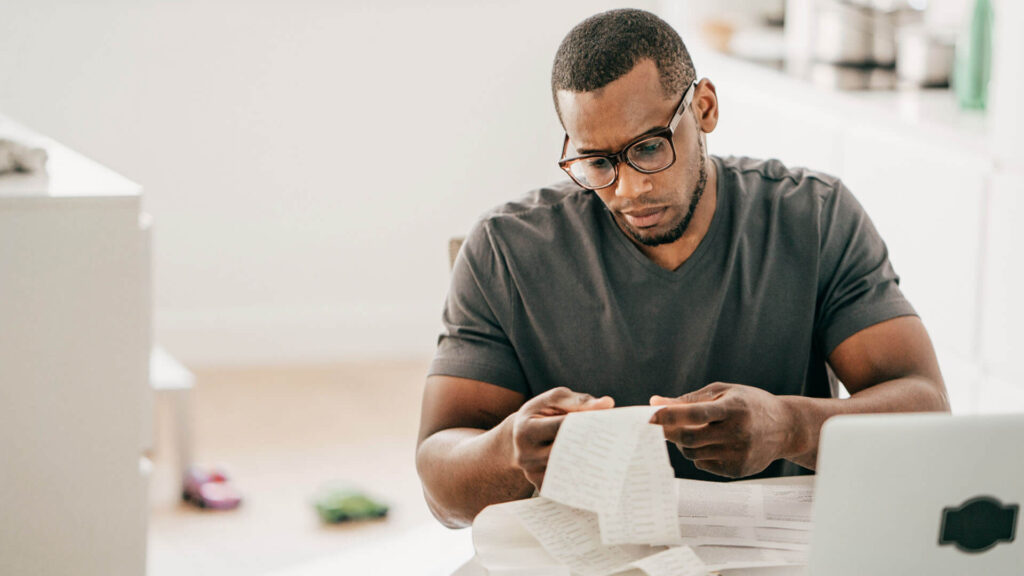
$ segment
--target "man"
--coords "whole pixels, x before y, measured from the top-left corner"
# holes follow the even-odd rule
[[[466,526],[486,505],[528,497],[542,485],[548,454],[565,413],[648,403],[665,407],[651,421],[663,426],[676,476],[707,479],[807,474],[814,470],[820,429],[825,419],[840,412],[949,411],[945,390],[929,336],[900,291],[884,245],[860,205],[836,178],[770,161],[708,156],[705,135],[715,129],[719,114],[714,84],[697,80],[687,50],[673,29],[650,12],[617,9],[586,19],[565,37],[553,62],[552,87],[556,109],[566,133],[560,164],[573,181],[542,189],[487,214],[470,234],[455,265],[438,348],[425,388],[417,464],[429,507],[446,526]],[[850,399],[836,399],[839,378],[850,392]]]

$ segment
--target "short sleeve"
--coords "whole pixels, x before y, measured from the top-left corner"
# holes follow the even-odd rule
[[[844,340],[861,330],[888,319],[917,314],[899,289],[899,279],[889,260],[886,246],[862,206],[841,182],[837,182],[834,188],[824,197],[820,214],[821,245],[815,332],[817,342],[827,357]]]
[[[496,385],[529,395],[527,382],[515,350],[508,336],[512,323],[510,302],[513,288],[505,260],[495,246],[487,219],[476,225],[463,245],[454,263],[449,290],[442,315],[443,328],[438,339],[438,346],[428,374],[453,376],[476,380]]]

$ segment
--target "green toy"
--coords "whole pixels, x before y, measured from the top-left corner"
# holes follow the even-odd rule
[[[388,511],[388,506],[373,499],[365,494],[353,489],[341,487],[329,487],[320,491],[314,500],[314,504],[321,519],[327,523],[335,523],[385,517]]]

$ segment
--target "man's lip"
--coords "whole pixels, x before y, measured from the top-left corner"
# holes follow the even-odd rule
[[[666,210],[665,206],[664,207],[648,208],[626,212],[623,212],[624,218],[633,226],[639,228],[645,228],[657,225],[661,220]]]
[[[635,210],[626,212],[621,212],[626,216],[637,218],[641,218],[649,216],[659,212],[665,209],[665,207],[655,207],[653,208],[647,208],[639,210]]]

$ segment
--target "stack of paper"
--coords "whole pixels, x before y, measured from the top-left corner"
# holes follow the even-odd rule
[[[651,416],[661,407],[638,406],[599,411],[571,413],[563,421],[551,453],[540,497],[492,506],[482,511],[474,523],[473,538],[479,562],[494,576],[532,575],[601,576],[634,574],[695,576],[722,570],[805,564],[809,538],[812,489],[809,485],[773,485],[705,482],[675,479],[660,426],[648,424]]]

